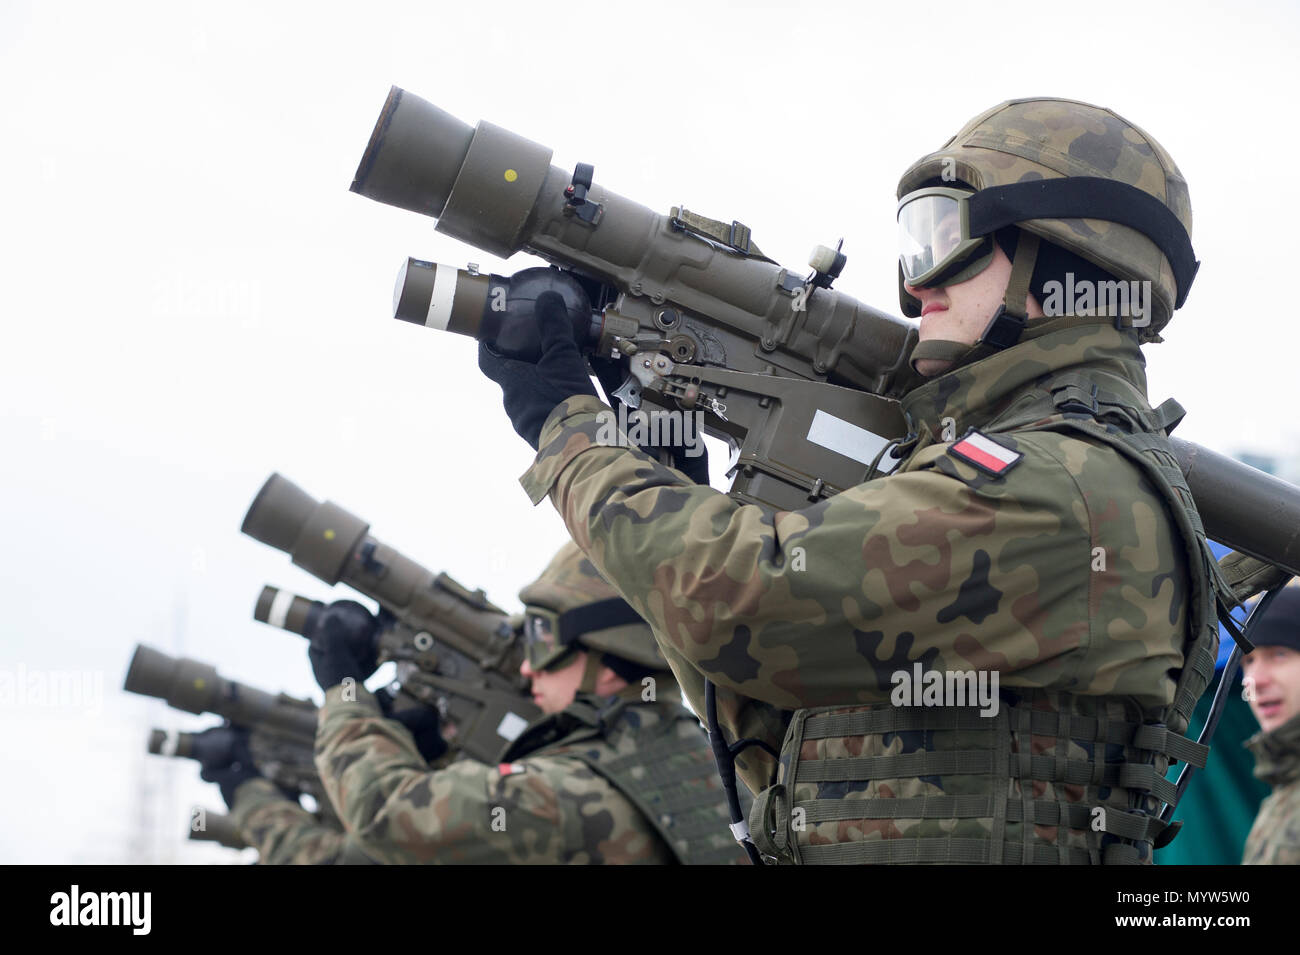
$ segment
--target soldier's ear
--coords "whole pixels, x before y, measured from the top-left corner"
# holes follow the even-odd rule
[[[601,665],[596,675],[596,694],[600,696],[608,696],[618,693],[629,685],[627,680],[617,674],[607,665]]]

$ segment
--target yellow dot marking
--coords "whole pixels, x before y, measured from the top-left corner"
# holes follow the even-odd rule
[[[504,173],[504,177],[507,182],[515,182],[518,176],[517,172],[513,169],[507,169]]]
[[[335,536],[335,532],[331,529],[326,529],[324,532],[324,538],[327,540],[333,540]]]
[[[206,682],[203,678],[198,678],[194,680],[194,688],[198,690],[204,689]]]

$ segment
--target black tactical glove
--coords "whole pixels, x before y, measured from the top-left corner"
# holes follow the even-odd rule
[[[253,761],[249,745],[249,734],[247,730],[228,725],[212,728],[194,735],[192,739],[193,757],[200,762],[200,777],[205,781],[217,784],[228,807],[233,808],[235,790],[244,782],[261,776]]]
[[[309,658],[318,684],[325,690],[342,683],[345,678],[351,678],[359,683],[373,674],[378,665],[376,637],[380,621],[362,605],[354,601],[342,600],[330,604],[308,622],[307,635],[310,641]]]
[[[548,290],[537,297],[534,315],[539,327],[542,355],[536,363],[507,358],[495,352],[485,343],[479,343],[479,368],[502,388],[504,406],[514,428],[534,449],[538,448],[542,426],[557,405],[576,394],[597,396],[590,380],[590,372],[573,338],[573,330],[562,297],[557,293]]]
[[[412,735],[421,755],[427,763],[432,763],[444,755],[448,749],[448,744],[441,735],[439,711],[434,707],[425,705],[418,705],[395,710],[390,717],[405,726]]]
[[[384,716],[403,724],[412,735],[423,758],[430,764],[444,755],[449,747],[441,733],[439,712],[435,707],[404,700],[400,706],[395,703],[394,695],[388,687],[383,687],[374,694]]]

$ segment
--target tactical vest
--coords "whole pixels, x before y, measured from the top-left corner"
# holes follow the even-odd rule
[[[565,756],[580,760],[631,802],[670,849],[678,863],[697,865],[736,864],[745,859],[727,835],[725,797],[718,784],[717,772],[698,721],[681,706],[656,705],[661,718],[642,725],[627,717],[641,707],[618,698],[608,703],[595,697],[582,696],[560,713],[535,723],[503,751],[500,760],[506,763],[527,756]],[[633,742],[627,753],[618,751],[628,735]]]
[[[784,740],[775,784],[758,795],[750,814],[750,829],[759,851],[776,862],[813,864],[930,863],[1007,864],[1149,864],[1153,848],[1166,844],[1178,830],[1159,818],[1161,805],[1176,801],[1176,786],[1164,777],[1173,760],[1204,766],[1209,749],[1184,736],[1192,710],[1212,677],[1218,644],[1216,603],[1235,603],[1206,542],[1202,524],[1166,434],[1183,414],[1172,399],[1153,412],[1139,390],[1120,378],[1094,369],[1054,374],[983,429],[988,432],[1061,430],[1110,447],[1138,468],[1164,500],[1182,542],[1192,586],[1187,615],[1190,636],[1172,704],[1154,713],[1130,699],[1078,695],[1052,690],[1001,688],[997,715],[984,718],[975,707],[897,707],[880,704],[808,708],[795,712]]]

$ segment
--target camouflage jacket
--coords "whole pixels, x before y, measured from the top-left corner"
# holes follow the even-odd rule
[[[717,684],[719,718],[730,738],[755,737],[779,750],[794,709],[885,702],[890,699],[892,673],[920,664],[938,671],[996,670],[1004,687],[1050,688],[1095,696],[1123,697],[1154,713],[1171,704],[1187,638],[1188,574],[1184,550],[1161,497],[1116,450],[1073,434],[1045,429],[1061,415],[1003,428],[1053,374],[1082,370],[1106,373],[1145,396],[1145,363],[1131,334],[1097,324],[1029,330],[1019,345],[927,382],[904,398],[903,408],[918,442],[898,470],[795,512],[776,512],[735,502],[636,451],[598,444],[600,400],[580,395],[559,405],[543,427],[539,455],[521,481],[534,504],[549,494],[575,540],[601,572],[651,625],[693,708],[702,713],[704,677]],[[981,428],[1021,456],[1008,472],[992,478],[952,452],[952,441],[971,428]],[[757,793],[775,777],[775,759],[751,748],[738,766],[746,785]]]
[[[1255,776],[1272,785],[1274,790],[1264,801],[1248,836],[1243,857],[1243,864],[1300,864],[1300,716],[1296,716],[1270,733],[1258,733],[1245,744],[1256,757]]]
[[[244,782],[236,791],[231,818],[247,842],[258,850],[260,864],[274,865],[320,865],[365,863],[369,861],[341,830],[322,821],[285,796],[276,785],[263,777]]]
[[[383,718],[373,697],[362,689],[354,702],[343,701],[341,686],[328,690],[317,731],[317,766],[329,796],[348,832],[371,858],[384,863],[481,864],[667,864],[676,861],[672,851],[641,812],[604,778],[580,759],[544,746],[526,755],[512,752],[512,761],[490,766],[467,760],[430,772],[404,726]],[[629,702],[623,713],[633,715],[642,729],[682,710],[677,689],[660,686],[657,703],[641,704],[637,685],[618,694]],[[618,745],[635,748],[635,734],[623,734]],[[584,746],[610,745],[606,738],[587,741]]]

